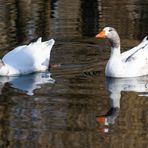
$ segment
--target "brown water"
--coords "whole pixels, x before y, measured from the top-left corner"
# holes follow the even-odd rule
[[[109,47],[101,40],[97,41],[94,37],[97,32],[105,26],[111,26],[116,28],[120,35],[122,43],[122,51],[136,45],[144,36],[148,34],[148,2],[145,0],[86,0],[23,0],[19,1],[15,0],[0,0],[0,53],[1,57],[10,50],[21,44],[26,44],[40,36],[45,40],[53,37],[56,41],[51,54],[51,67],[50,69],[51,77],[48,72],[18,77],[4,77],[0,78],[0,135],[0,147],[33,148],[39,147],[44,148],[46,147],[53,148],[144,148],[148,147],[148,113],[147,109],[148,103],[148,88],[147,90],[148,77],[144,77],[135,79],[106,79],[104,73],[104,68],[110,53]],[[53,67],[56,63],[57,67]]]

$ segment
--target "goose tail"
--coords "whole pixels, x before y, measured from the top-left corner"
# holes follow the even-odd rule
[[[141,41],[143,42],[148,41],[148,36],[147,36]]]
[[[44,42],[48,47],[52,47],[55,43],[55,40],[53,39],[51,39],[49,40],[45,42]]]

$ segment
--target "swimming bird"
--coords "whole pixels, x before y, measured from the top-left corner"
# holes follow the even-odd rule
[[[117,32],[114,28],[110,27],[105,27],[101,32],[96,35],[96,38],[106,38],[109,40],[111,47],[111,52],[110,57],[107,63],[105,70],[105,75],[108,77],[120,77],[118,78],[125,77],[136,77],[146,75],[148,75],[148,36],[145,37],[140,44],[133,48],[125,52],[121,53],[120,48],[120,38]]]
[[[42,38],[37,38],[39,39],[35,42],[30,43],[29,45],[25,45],[19,46],[14,49],[6,54],[0,61],[0,75],[2,76],[19,75],[33,73],[31,72],[43,71],[47,70],[49,65],[50,55],[51,50],[55,42],[54,39],[51,39],[47,41],[43,42],[42,43]]]

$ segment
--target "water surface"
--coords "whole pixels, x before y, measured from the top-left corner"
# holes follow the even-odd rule
[[[1,57],[6,53],[15,47],[21,44],[27,44],[41,36],[46,40],[52,38],[56,39],[56,43],[52,50],[50,72],[32,74],[27,76],[15,77],[6,77],[0,78],[0,147],[27,147],[32,148],[36,147],[63,148],[110,148],[146,148],[148,145],[148,114],[147,110],[148,100],[148,77],[137,78],[133,79],[106,79],[104,73],[104,69],[110,53],[109,47],[104,40],[97,40],[93,37],[105,26],[111,26],[117,29],[121,38],[122,51],[136,45],[148,32],[148,2],[137,0],[114,0],[110,1],[106,0],[48,0],[44,1],[40,0],[29,1],[23,0],[19,1],[11,0],[1,0],[0,3],[0,50]]]

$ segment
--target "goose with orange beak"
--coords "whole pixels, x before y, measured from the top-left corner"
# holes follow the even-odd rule
[[[101,32],[96,35],[96,38],[107,38],[110,43],[111,47],[111,52],[109,60],[107,63],[105,71],[105,75],[108,77],[115,77],[119,78],[126,77],[136,77],[146,75],[148,75],[148,37],[146,36],[140,44],[133,48],[125,52],[121,53],[120,48],[120,38],[117,32],[114,28],[110,27],[105,27]]]

